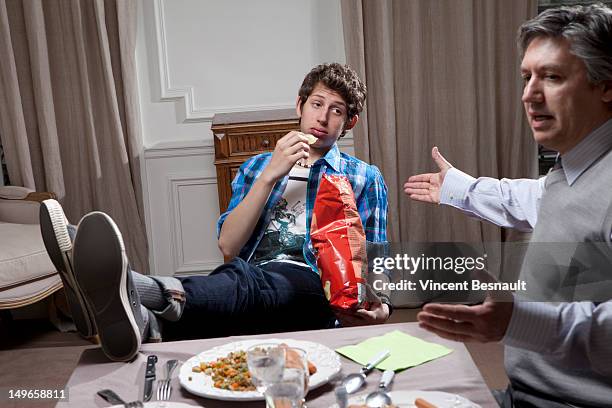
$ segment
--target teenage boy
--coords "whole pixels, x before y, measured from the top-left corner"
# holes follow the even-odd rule
[[[322,288],[310,237],[310,223],[319,182],[323,174],[342,174],[351,182],[367,241],[386,243],[387,190],[380,170],[340,151],[335,142],[356,124],[366,97],[366,87],[351,68],[336,63],[317,65],[306,76],[299,91],[296,106],[301,132],[291,131],[278,141],[274,152],[257,155],[243,164],[232,184],[233,195],[228,208],[218,221],[219,247],[225,256],[233,259],[208,275],[179,278],[148,277],[130,271],[120,232],[110,217],[97,211],[86,215],[79,224],[72,252],[65,219],[58,203],[50,201],[41,206],[41,226],[46,246],[67,287],[68,298],[79,329],[84,336],[98,333],[103,351],[112,360],[128,361],[136,355],[143,338],[160,339],[159,323],[164,320],[164,338],[212,337],[249,333],[312,329],[331,327],[337,319],[342,325],[385,323],[390,313],[388,298],[370,300],[368,308],[348,313],[333,313]],[[318,140],[312,145],[305,134],[312,134]]]

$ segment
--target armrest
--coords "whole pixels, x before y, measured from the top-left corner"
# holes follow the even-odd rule
[[[55,194],[47,192],[35,192],[28,188],[16,186],[0,186],[0,222],[5,222],[23,224],[39,224],[39,207],[41,202],[47,199],[55,198]]]
[[[25,187],[15,186],[0,186],[0,199],[24,199],[28,194],[34,191]]]
[[[56,199],[56,194],[49,192],[36,192],[32,190],[25,187],[17,186],[0,186],[0,199],[13,200],[19,200],[34,201],[41,202],[47,199]]]

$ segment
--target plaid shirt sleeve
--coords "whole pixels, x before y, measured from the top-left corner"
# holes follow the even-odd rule
[[[228,208],[220,217],[217,224],[217,238],[219,238],[222,226],[227,217],[240,203],[247,195],[256,179],[260,175],[270,159],[270,154],[261,154],[251,158],[241,165],[237,174],[231,184],[232,190],[232,196]]]
[[[366,235],[366,240],[370,242],[387,242],[387,213],[388,209],[387,188],[380,170],[375,165],[370,165],[367,170],[366,185],[364,190],[365,198],[359,201],[359,211],[365,221],[364,227]]]

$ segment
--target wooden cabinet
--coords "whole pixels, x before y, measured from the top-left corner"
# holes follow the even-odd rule
[[[212,131],[214,135],[215,161],[217,176],[219,207],[222,214],[227,208],[232,195],[231,182],[235,176],[241,164],[254,155],[264,152],[273,150],[278,140],[291,130],[299,130],[299,122],[294,108],[293,109],[275,110],[218,114],[213,117]]]

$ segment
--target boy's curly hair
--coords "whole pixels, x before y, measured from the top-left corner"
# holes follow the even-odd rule
[[[342,65],[338,63],[324,63],[316,66],[307,74],[299,90],[300,104],[302,107],[316,85],[320,83],[341,95],[347,105],[347,120],[350,121],[353,117],[361,112],[365,102],[367,90],[365,85],[354,70],[347,65]]]

